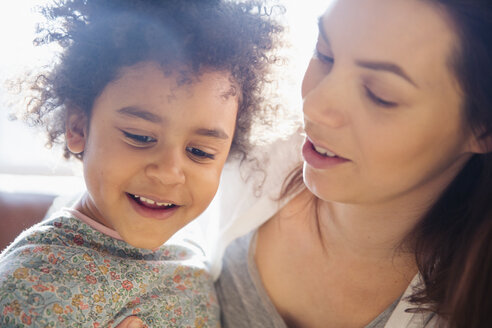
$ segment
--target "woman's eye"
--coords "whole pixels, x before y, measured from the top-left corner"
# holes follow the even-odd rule
[[[123,133],[127,139],[129,139],[133,143],[139,146],[147,146],[156,142],[157,141],[155,138],[148,136],[134,134],[123,131]]]
[[[322,62],[326,64],[332,65],[334,62],[334,58],[323,54],[316,48],[315,51],[314,56],[320,60]]]
[[[216,157],[212,154],[210,154],[201,150],[197,148],[191,147],[187,147],[186,149],[189,153],[195,157],[203,159],[207,158],[209,159],[213,159]]]
[[[397,103],[385,100],[377,96],[367,87],[365,87],[366,93],[369,99],[374,103],[379,106],[387,108],[392,108],[397,106],[398,105]]]

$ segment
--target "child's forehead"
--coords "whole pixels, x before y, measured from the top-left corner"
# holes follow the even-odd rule
[[[128,85],[131,89],[137,87],[135,86],[155,83],[156,86],[167,87],[172,90],[183,89],[190,91],[198,84],[204,84],[208,86],[210,90],[214,88],[223,89],[224,96],[236,95],[238,86],[236,81],[232,76],[231,72],[212,68],[202,68],[200,71],[196,72],[185,66],[179,66],[172,68],[163,66],[154,61],[144,61],[133,65],[121,67],[117,76],[110,84],[122,86]]]
[[[207,70],[195,75],[182,75],[183,70],[173,70],[167,71],[154,62],[143,62],[132,66],[124,67],[116,79],[110,82],[96,99],[95,105],[105,104],[114,109],[117,107],[122,108],[135,105],[152,108],[176,104],[183,106],[199,106],[213,103],[217,106],[233,101],[237,108],[239,91],[237,86],[231,78],[229,72],[213,70]]]

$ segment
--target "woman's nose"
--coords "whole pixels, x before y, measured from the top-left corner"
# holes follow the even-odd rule
[[[171,185],[184,184],[186,179],[185,178],[185,174],[183,170],[183,159],[177,150],[175,151],[167,151],[163,152],[158,156],[150,163],[146,167],[146,175],[153,180],[165,185]]]
[[[303,108],[304,120],[310,121],[316,124],[337,128],[344,126],[348,121],[348,114],[345,109],[346,103],[343,98],[347,96],[343,89],[343,84],[336,82],[333,72],[327,75],[321,76],[306,76],[303,87]],[[306,78],[311,78],[311,81],[306,81]],[[315,72],[310,72],[315,75]]]
[[[309,121],[315,124],[329,127],[334,128],[339,128],[345,125],[347,120],[346,115],[342,110],[330,106],[325,102],[321,99],[305,98],[303,104],[303,112],[305,121]]]

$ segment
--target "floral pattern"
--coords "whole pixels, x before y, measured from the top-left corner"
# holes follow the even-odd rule
[[[26,231],[0,255],[0,327],[113,327],[130,315],[137,315],[150,327],[219,327],[219,309],[211,277],[207,272],[202,258],[197,251],[180,243],[166,244],[155,251],[135,248],[122,241],[114,239],[99,232],[67,213],[58,216],[35,226]]]

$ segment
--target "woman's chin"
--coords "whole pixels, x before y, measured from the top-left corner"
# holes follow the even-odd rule
[[[326,184],[323,178],[319,173],[315,172],[311,169],[305,164],[303,171],[303,181],[308,190],[314,195],[318,198],[325,201],[331,201],[337,199],[336,191],[333,184]],[[327,185],[331,185],[331,188],[327,188]]]

